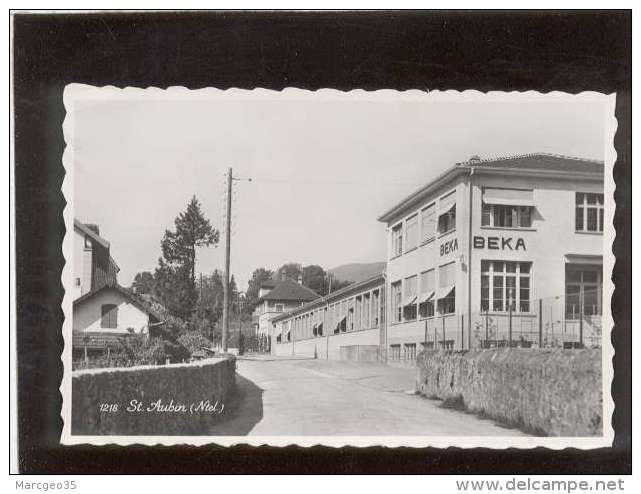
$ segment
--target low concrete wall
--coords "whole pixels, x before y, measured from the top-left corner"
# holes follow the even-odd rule
[[[341,349],[348,347],[357,346],[367,347],[379,345],[380,331],[378,327],[372,329],[335,334],[291,342],[277,343],[273,345],[272,350],[273,355],[284,357],[290,356],[297,357],[304,357],[334,360],[341,360],[345,351]]]
[[[602,414],[602,400],[601,351],[597,349],[578,350],[496,349],[451,353],[434,351],[420,354],[417,359],[417,391],[428,397],[441,399],[469,410],[542,435],[579,437],[601,435],[603,431]]]
[[[195,363],[160,366],[145,366],[126,368],[110,368],[76,371],[72,375],[72,435],[184,435],[207,434],[208,427],[224,419],[226,411],[221,409],[235,389],[235,357],[203,360]]]
[[[340,360],[371,362],[375,362],[379,361],[379,347],[376,345],[351,345],[349,346],[344,346],[340,347]]]

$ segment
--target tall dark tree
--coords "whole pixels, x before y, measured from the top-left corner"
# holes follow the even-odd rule
[[[278,269],[278,280],[289,280],[293,281],[298,282],[300,276],[302,276],[302,268],[301,264],[297,263],[290,262],[283,265]]]
[[[253,271],[251,279],[248,282],[248,287],[246,293],[246,300],[245,309],[246,313],[251,314],[255,308],[258,301],[258,296],[261,284],[268,280],[270,280],[274,274],[273,271],[263,268],[258,268]]]
[[[194,308],[197,298],[195,274],[196,254],[198,248],[217,244],[219,240],[219,232],[211,226],[210,222],[202,213],[199,201],[193,196],[186,209],[177,216],[174,223],[175,231],[167,230],[161,242],[162,256],[159,260],[159,265],[156,271],[157,291],[169,309],[182,317],[189,318]]]
[[[135,293],[142,294],[150,294],[154,292],[155,285],[155,281],[154,276],[150,271],[143,272],[137,273],[132,283],[131,288]]]
[[[326,274],[325,270],[320,265],[309,265],[302,268],[302,281],[304,285],[321,295],[325,295],[327,283]]]

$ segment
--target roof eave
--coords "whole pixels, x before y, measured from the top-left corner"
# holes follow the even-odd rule
[[[378,221],[387,223],[393,219],[411,206],[420,201],[423,197],[446,183],[457,175],[470,168],[470,165],[458,164],[449,168],[435,179],[419,189],[394,206],[377,218]]]

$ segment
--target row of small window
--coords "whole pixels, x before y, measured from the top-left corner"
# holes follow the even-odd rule
[[[411,361],[416,360],[417,352],[417,343],[405,343],[403,344],[391,344],[389,350],[388,359],[392,361]],[[454,349],[455,340],[451,339],[452,340],[438,341],[438,348]],[[430,350],[435,348],[435,341],[428,341],[426,342],[421,342],[420,347],[425,349]]]
[[[435,287],[435,269],[423,272],[420,276],[420,290],[417,291],[417,275],[412,276],[391,284],[392,323],[397,323],[435,316],[435,310],[439,315],[450,314],[456,312],[455,261],[439,267],[438,291]],[[481,265],[481,310],[497,312],[531,312],[531,262],[499,261],[490,261],[482,260]]]
[[[449,314],[454,313],[456,309],[455,305],[456,263],[452,262],[438,267],[438,290],[435,277],[437,271],[433,269],[425,271],[420,274],[420,286],[418,286],[419,278],[416,274],[391,284],[391,314],[393,323],[415,320],[418,316],[422,318],[434,316],[436,308],[439,314]]]
[[[380,293],[378,289],[329,305],[328,307],[297,316],[290,320],[282,322],[282,333],[288,334],[292,330],[297,339],[323,336],[323,325],[326,324],[334,334],[345,332],[378,327],[379,323],[380,299]]]
[[[456,214],[455,191],[452,191],[439,199],[439,215],[437,221],[436,212],[436,202],[433,203],[422,209],[420,213],[420,243],[423,244],[433,239],[436,234],[442,234],[456,229]],[[419,213],[417,213],[392,228],[392,256],[396,257],[417,247],[419,243]]]
[[[484,201],[482,205],[481,226],[507,228],[531,228],[533,223],[534,206],[528,205],[514,205],[490,203]],[[604,223],[604,195],[596,193],[576,193],[575,226],[576,231],[602,232]],[[435,202],[420,211],[421,244],[433,239],[436,233],[441,234],[456,229],[456,204],[452,202],[454,198],[453,192],[442,198],[444,211],[438,218],[438,227],[435,218]],[[392,228],[392,257],[396,257],[417,247],[419,236],[419,212]],[[402,231],[405,224],[405,232]]]

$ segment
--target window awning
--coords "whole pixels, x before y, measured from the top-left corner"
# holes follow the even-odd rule
[[[450,297],[455,288],[455,285],[451,285],[446,287],[440,288],[439,289],[437,293],[437,299],[441,299]]]
[[[603,261],[602,255],[591,255],[570,253],[566,253],[565,256],[566,263],[571,264],[587,264],[602,265]]]
[[[533,195],[533,190],[511,189],[489,188],[483,188],[483,202],[487,204],[507,205],[518,206],[534,206]]]
[[[416,303],[417,297],[416,295],[411,295],[413,296],[407,296],[404,302],[404,306],[408,306],[413,304]]]
[[[424,303],[429,302],[434,298],[435,292],[436,291],[431,291],[427,293],[421,295],[421,298],[420,303]]]
[[[447,211],[454,207],[456,202],[456,194],[453,190],[453,192],[444,197],[439,200],[439,214],[442,214]]]

